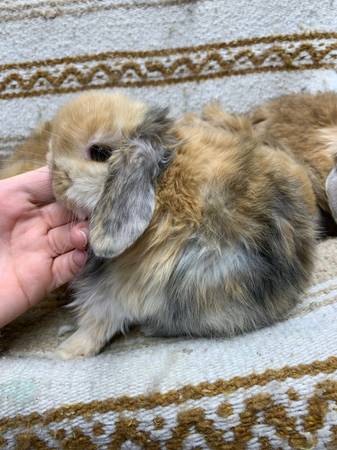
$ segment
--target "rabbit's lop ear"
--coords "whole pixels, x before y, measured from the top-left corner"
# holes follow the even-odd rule
[[[171,160],[173,154],[169,134],[172,121],[167,118],[167,110],[156,108],[148,111],[142,124],[127,144],[113,155],[109,163],[109,174],[106,181],[103,192],[94,210],[90,223],[90,241],[94,254],[99,257],[112,258],[121,254],[141,236],[149,225],[155,209],[155,185],[158,177]]]

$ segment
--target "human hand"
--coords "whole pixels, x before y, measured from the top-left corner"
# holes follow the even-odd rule
[[[88,229],[86,223],[71,224],[72,214],[61,205],[55,202],[52,192],[50,176],[48,168],[44,167],[30,172],[0,181],[0,328],[24,312],[43,298],[48,293],[72,279],[81,269],[85,265]]]

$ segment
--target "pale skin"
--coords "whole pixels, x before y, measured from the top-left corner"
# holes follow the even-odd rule
[[[72,280],[84,265],[87,257],[86,251],[88,231],[87,224],[83,222],[74,224],[72,215],[61,205],[55,202],[52,191],[49,169],[45,167],[30,172],[0,181],[0,328],[10,322],[36,304],[53,290]]]

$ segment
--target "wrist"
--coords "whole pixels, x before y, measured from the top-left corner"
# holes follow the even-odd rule
[[[0,328],[6,325],[15,319],[29,309],[29,304],[23,293],[14,288],[9,286],[0,288]]]

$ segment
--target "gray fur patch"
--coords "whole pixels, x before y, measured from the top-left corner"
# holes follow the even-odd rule
[[[150,141],[152,144],[155,142],[163,144],[168,135],[173,124],[173,120],[168,117],[169,109],[166,107],[161,107],[155,106],[150,108],[146,113],[143,122],[139,126],[134,134],[135,137],[146,141]]]
[[[166,335],[229,336],[265,326],[283,318],[298,300],[308,280],[312,261],[313,235],[309,217],[298,211],[293,219],[298,227],[293,235],[294,251],[290,254],[284,251],[286,244],[279,217],[271,218],[269,224],[266,223],[264,238],[254,246],[238,242],[232,246],[225,245],[212,248],[209,242],[201,237],[196,237],[188,242],[178,260],[165,289],[166,302],[160,315],[149,321],[147,334]],[[289,212],[289,206],[283,210],[286,216]]]
[[[167,116],[167,109],[153,108],[146,113],[144,121],[136,131],[125,148],[113,154],[109,161],[109,174],[106,181],[103,193],[95,208],[90,225],[90,243],[96,256],[107,258],[113,258],[119,255],[134,243],[144,232],[151,221],[155,206],[155,182],[171,161],[174,153],[168,146],[172,144],[172,139],[169,132],[172,122]]]
[[[168,115],[169,111],[168,107],[164,107],[153,106],[146,113],[143,121],[139,126],[134,134],[135,139],[150,143],[150,144],[157,154],[156,157],[160,172],[164,170],[170,163],[174,157],[174,149],[176,142],[171,132],[173,121]]]
[[[129,158],[122,157],[117,161],[113,161],[110,168],[104,191],[92,215],[90,226],[90,240],[92,248],[96,256],[113,258],[119,255],[127,248],[145,231],[151,220],[155,205],[154,184],[154,170],[146,155],[136,154]]]
[[[160,316],[148,322],[153,334],[168,336],[188,335],[205,336],[229,336],[244,331],[255,328],[257,323],[265,323],[262,310],[258,305],[248,304],[251,300],[243,284],[245,279],[254,278],[254,272],[257,267],[253,259],[245,252],[243,248],[211,249],[209,245],[201,239],[195,238],[187,244],[174,269],[165,290],[166,296],[166,302]]]

